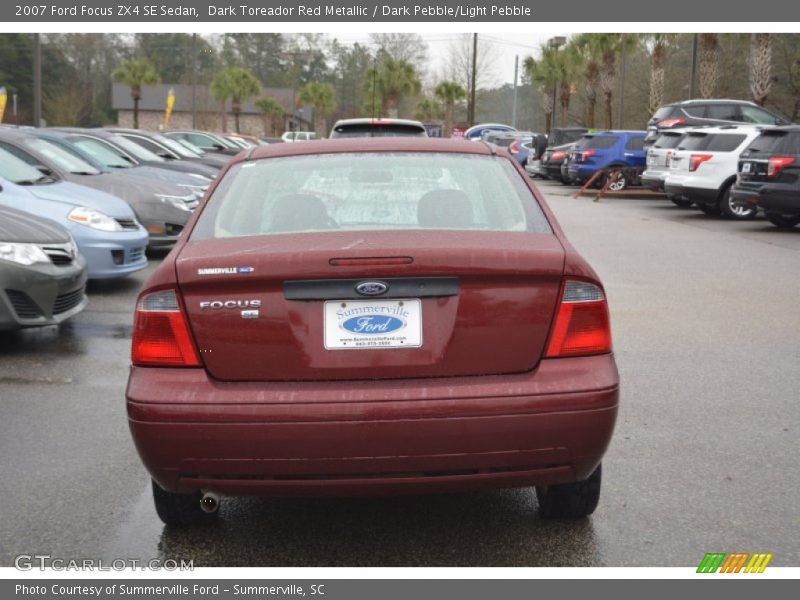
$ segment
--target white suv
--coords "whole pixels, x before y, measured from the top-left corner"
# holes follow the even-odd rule
[[[646,169],[641,176],[641,182],[643,187],[659,192],[664,190],[664,182],[670,170],[669,161],[675,148],[679,145],[686,133],[684,129],[671,129],[660,132],[652,145],[647,149],[646,158]],[[670,199],[679,206],[690,206],[691,202],[675,198]]]
[[[721,214],[726,217],[734,219],[752,219],[757,213],[757,207],[739,204],[730,197],[731,188],[736,179],[739,155],[760,133],[763,128],[750,126],[724,126],[689,130],[669,157],[669,171],[664,182],[665,192],[670,199],[693,203],[705,213],[711,215]]]

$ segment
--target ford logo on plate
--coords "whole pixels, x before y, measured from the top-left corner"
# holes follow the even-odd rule
[[[388,289],[387,285],[378,281],[366,281],[356,285],[355,289],[360,295],[369,296],[377,296],[385,293]]]
[[[379,315],[361,315],[363,316],[352,317],[342,322],[340,327],[352,333],[377,335],[390,333],[399,330],[405,326],[405,322],[401,319],[395,317]]]

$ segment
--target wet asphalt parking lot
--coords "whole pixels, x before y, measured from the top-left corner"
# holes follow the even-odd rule
[[[614,439],[604,461],[603,493],[596,513],[586,520],[546,522],[537,518],[535,493],[529,489],[450,495],[372,499],[225,499],[219,521],[207,527],[180,531],[165,530],[152,507],[149,482],[128,434],[124,403],[133,305],[138,289],[159,258],[155,256],[148,270],[126,280],[91,286],[88,310],[60,327],[0,335],[0,451],[4,497],[0,527],[0,566],[12,566],[15,555],[43,553],[62,558],[193,559],[198,566],[696,566],[707,551],[774,552],[772,566],[800,565],[800,468],[800,229],[783,233],[762,220],[734,224],[652,198],[571,199],[572,189],[546,182],[539,184],[571,241],[596,269],[606,285],[622,386],[620,413]]]

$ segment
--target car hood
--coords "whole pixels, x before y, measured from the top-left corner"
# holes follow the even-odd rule
[[[70,241],[70,236],[66,229],[50,221],[25,212],[8,207],[0,206],[0,241],[5,242],[32,243],[41,244],[66,243]]]
[[[82,206],[100,211],[113,218],[133,219],[135,215],[129,205],[117,196],[85,186],[65,181],[61,181],[51,184],[24,186],[20,186],[38,198],[44,200],[53,201],[76,206]]]
[[[187,172],[181,172],[148,165],[141,165],[115,172],[121,175],[139,177],[149,180],[179,186],[208,186],[211,181],[209,178],[199,175],[194,175]]]
[[[71,174],[67,176],[72,182],[91,187],[114,195],[131,204],[156,201],[156,195],[162,195],[194,199],[193,194],[189,193],[185,189],[169,183],[150,180],[140,177],[115,172],[106,174],[94,175],[81,175]]]

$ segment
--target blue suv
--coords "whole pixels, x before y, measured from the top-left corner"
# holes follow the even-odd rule
[[[573,151],[569,169],[569,177],[574,183],[584,184],[600,169],[618,166],[621,167],[644,168],[646,164],[646,153],[644,149],[645,131],[608,131],[604,132],[586,134],[578,141]],[[613,182],[612,187],[615,192],[624,189],[630,185],[638,185],[638,177],[630,173],[621,172],[619,177]],[[604,184],[602,178],[597,184]]]

